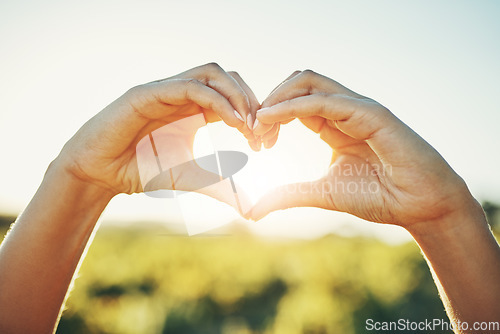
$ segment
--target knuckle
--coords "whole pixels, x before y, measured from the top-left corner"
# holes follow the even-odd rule
[[[371,112],[372,113],[380,117],[385,117],[385,118],[393,116],[393,115],[390,110],[376,101],[372,99],[368,98],[363,98],[365,99],[361,99],[357,100],[359,101],[358,103],[362,106],[368,107],[368,108]]]
[[[314,98],[316,101],[316,113],[319,115],[324,115],[328,110],[329,106],[332,101],[331,100],[331,95],[327,93],[323,92],[319,92],[321,93],[314,94]]]
[[[184,81],[187,86],[194,86],[199,84],[199,81],[193,78],[188,78],[190,79],[185,79],[185,81]]]
[[[138,103],[136,102],[141,99],[145,94],[147,89],[147,84],[141,84],[133,87],[127,90],[123,96],[126,100],[134,101],[134,103]]]
[[[128,105],[132,107],[134,112],[140,116],[144,116],[141,112],[141,108],[147,105],[152,102],[156,98],[151,91],[148,91],[148,84],[143,84],[132,87],[121,97],[126,101]]]
[[[142,91],[144,90],[144,84],[140,84],[142,85],[137,85],[129,89],[128,90],[125,94],[130,96],[134,96],[138,94]]]
[[[222,72],[223,70],[221,66],[217,63],[216,62],[212,62],[210,63],[206,63],[208,64],[204,65],[204,69],[205,67],[209,72],[214,73]]]
[[[317,79],[317,73],[309,69],[307,69],[298,74],[297,76],[300,81],[303,88],[308,93],[312,93],[316,90],[314,89]]]
[[[191,78],[189,79],[187,79],[183,80],[183,84],[184,86],[183,88],[185,97],[189,100],[192,100],[193,96],[194,96],[193,93],[196,88],[200,85],[200,82],[198,80]]]
[[[317,75],[316,72],[313,71],[309,69],[307,69],[302,72],[301,73],[302,76],[308,79],[311,79]]]
[[[193,78],[191,78],[183,80],[183,83],[187,91],[191,89],[193,89],[200,85],[200,82],[197,80]]]
[[[227,73],[236,78],[241,78],[241,77],[238,72],[234,71],[228,71]]]
[[[335,102],[335,98],[334,96],[330,94],[325,92],[318,93],[320,104],[324,106],[325,108],[329,106],[331,107]]]

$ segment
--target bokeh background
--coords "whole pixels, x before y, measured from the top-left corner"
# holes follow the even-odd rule
[[[33,196],[47,167],[74,132],[88,119],[132,86],[170,76],[203,63],[217,61],[225,70],[237,70],[262,101],[273,88],[295,70],[309,68],[335,79],[353,90],[380,101],[432,144],[467,182],[473,194],[483,203],[493,226],[499,223],[500,186],[498,144],[500,78],[500,3],[496,1],[158,1],[17,1],[0,2],[0,157],[0,210],[4,232]],[[277,212],[254,224],[235,217],[223,228],[195,237],[187,237],[178,203],[136,195],[115,197],[102,217],[100,229],[82,267],[58,332],[63,333],[365,333],[365,319],[383,320],[446,318],[427,268],[418,248],[404,230],[362,221],[347,215],[315,209],[294,209]],[[325,169],[330,158],[328,148],[296,121],[283,128],[277,146],[259,154],[252,153],[240,136],[220,124],[211,125],[211,146],[247,152],[250,163],[234,177],[255,200],[267,190],[279,184],[316,177]],[[202,213],[215,219],[223,210],[215,206]]]

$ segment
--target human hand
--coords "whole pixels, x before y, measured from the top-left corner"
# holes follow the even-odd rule
[[[251,147],[258,151],[261,143],[253,135],[247,123],[251,123],[259,104],[254,94],[236,72],[226,72],[216,64],[207,64],[187,71],[173,77],[138,86],[131,89],[86,123],[68,142],[52,165],[63,170],[83,182],[99,186],[113,194],[143,192],[137,164],[136,145],[141,139],[162,126],[195,115],[202,114],[207,122],[224,121],[227,125],[237,128],[248,139]],[[193,159],[193,146],[194,136],[199,127],[205,125],[198,122],[171,137],[168,154],[176,160],[184,162]],[[197,189],[196,183],[209,173],[191,164],[187,170],[174,175],[176,189],[181,190]],[[224,200],[214,187],[212,195],[218,199]]]
[[[303,206],[311,206],[350,213],[361,218],[376,222],[400,225],[408,229],[415,228],[423,223],[438,220],[445,216],[458,214],[476,204],[463,181],[442,158],[437,151],[387,109],[375,101],[351,91],[333,80],[308,70],[294,73],[262,102],[262,109],[257,112],[258,125],[254,129],[255,134],[259,135],[261,123],[268,126],[298,118],[309,128],[315,132],[333,149],[332,161],[327,175],[315,181],[280,187],[268,193],[255,205],[250,214],[256,221],[274,210]]]

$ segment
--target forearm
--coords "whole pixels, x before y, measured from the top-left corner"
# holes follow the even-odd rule
[[[37,192],[25,210],[18,219],[0,247],[0,333],[51,333],[56,325],[70,283],[97,221],[112,196],[101,188],[80,181],[53,164],[48,170]]]
[[[417,227],[410,231],[421,248],[431,268],[442,299],[450,318],[455,324],[459,321],[468,323],[469,331],[455,331],[459,333],[474,333],[470,330],[474,322],[500,322],[500,249],[488,226],[483,212],[475,200],[468,210],[464,210],[465,214],[449,217],[444,221],[432,222],[437,228],[431,232],[429,227],[422,231]],[[484,330],[476,332],[487,333]]]

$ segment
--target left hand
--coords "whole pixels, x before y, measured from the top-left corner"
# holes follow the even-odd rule
[[[355,93],[331,79],[310,71],[294,73],[265,100],[257,114],[259,122],[268,126],[298,118],[310,129],[315,132],[333,149],[333,153],[329,173],[318,180],[278,188],[265,195],[252,209],[251,216],[257,220],[275,210],[301,206],[310,206],[345,212],[370,221],[399,225],[411,231],[420,226],[419,230],[439,229],[438,222],[445,221],[444,217],[462,217],[469,212],[476,212],[477,204],[464,182],[446,162],[436,150],[386,108],[373,100]],[[258,132],[260,125],[253,131]]]

